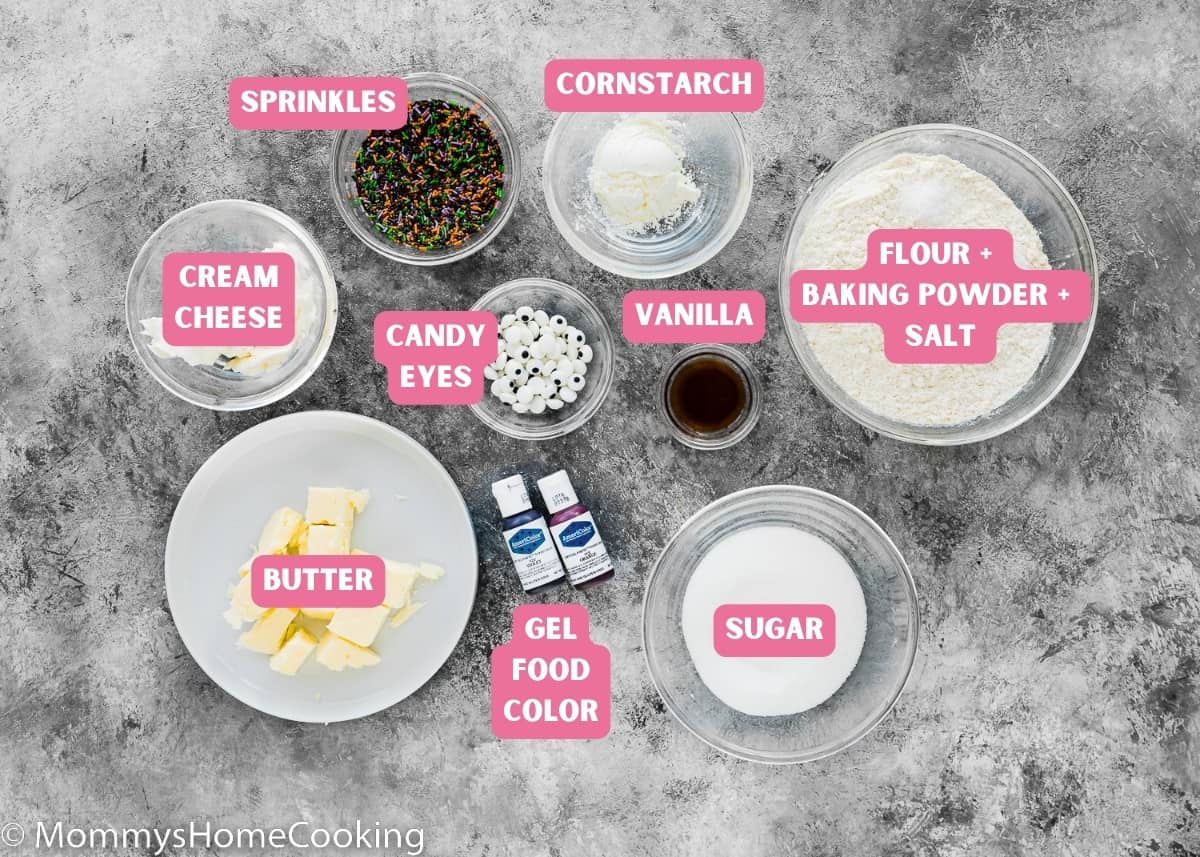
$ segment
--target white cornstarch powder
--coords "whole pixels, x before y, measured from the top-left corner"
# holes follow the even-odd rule
[[[1028,269],[1050,268],[1038,231],[993,180],[946,156],[905,153],[867,169],[838,187],[813,214],[799,241],[792,261],[794,269],[855,269],[867,262],[867,235],[879,228],[1003,228],[1013,236],[1015,264]],[[851,397],[881,416],[913,425],[943,426],[960,424],[989,414],[1017,394],[1034,375],[1049,347],[1052,329],[1051,324],[1008,324],[999,328],[996,357],[991,363],[954,365],[894,364],[884,357],[882,330],[875,324],[806,324],[802,327],[813,352],[829,376]]]

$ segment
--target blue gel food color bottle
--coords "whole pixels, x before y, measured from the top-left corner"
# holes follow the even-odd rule
[[[564,469],[538,479],[538,486],[547,509],[551,513],[550,530],[567,571],[568,580],[574,587],[587,588],[613,578],[615,571],[591,513],[579,500]]]
[[[565,572],[544,516],[533,509],[523,475],[515,474],[492,484],[492,491],[502,515],[503,538],[525,593],[537,593],[553,587],[563,580]]]

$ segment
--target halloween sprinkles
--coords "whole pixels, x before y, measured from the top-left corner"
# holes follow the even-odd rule
[[[435,98],[410,102],[408,121],[401,129],[369,132],[356,157],[354,177],[360,204],[376,229],[390,240],[423,251],[459,246],[485,227],[503,202],[505,165],[498,138],[476,110]]]

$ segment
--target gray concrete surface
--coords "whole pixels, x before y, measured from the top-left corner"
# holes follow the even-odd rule
[[[425,827],[429,855],[1200,855],[1200,604],[1199,329],[1196,264],[1200,167],[1200,5],[1184,2],[882,2],[497,2],[492,4],[271,2],[89,4],[20,0],[0,8],[0,279],[0,595],[0,824],[47,818],[74,824],[172,825],[196,818],[232,825],[363,820]],[[554,232],[534,177],[507,231],[471,261],[430,271],[394,265],[369,253],[342,226],[327,194],[327,135],[234,133],[225,122],[225,87],[233,75],[374,73],[433,68],[473,79],[496,96],[517,124],[526,165],[537,165],[554,117],[541,106],[541,66],[552,56],[651,55],[754,56],[767,66],[767,106],[745,120],[757,173],[752,208],[736,239],[713,261],[672,284],[761,288],[773,315],[767,340],[748,351],[769,381],[769,407],[750,441],[712,456],[675,446],[651,411],[653,380],[672,350],[627,347],[612,400],[586,430],[540,447],[494,437],[462,411],[393,408],[369,346],[372,317],[385,308],[464,307],[495,282],[540,273],[583,285],[615,320],[627,282],[589,267]],[[1001,439],[962,450],[921,449],[878,438],[850,423],[814,392],[789,351],[779,322],[775,272],[787,221],[809,183],[854,142],[897,125],[941,119],[993,130],[1028,148],[1056,172],[1083,209],[1105,264],[1096,337],[1076,377],[1042,415]],[[213,686],[189,658],[172,626],[162,586],[162,547],[175,501],[198,465],[234,434],[277,414],[312,408],[342,408],[387,420],[427,444],[460,483],[476,518],[483,559],[481,593],[467,634],[446,667],[414,698],[373,718],[334,727],[294,726],[254,713]],[[643,667],[638,630],[643,580],[663,540],[697,507],[731,490],[774,481],[809,485],[835,492],[874,514],[910,559],[921,596],[923,635],[915,674],[898,708],[874,734],[843,755],[805,767],[762,768],[710,753],[665,713]],[[285,403],[246,415],[215,415],[172,399],[135,363],[123,322],[124,277],[146,235],[181,207],[227,195],[260,200],[298,217],[330,254],[343,313],[329,357],[311,381]],[[617,582],[587,597],[599,638],[614,651],[615,726],[609,739],[592,743],[498,743],[487,725],[488,651],[504,639],[517,592],[499,552],[487,483],[500,466],[567,464],[592,502],[619,565]]]

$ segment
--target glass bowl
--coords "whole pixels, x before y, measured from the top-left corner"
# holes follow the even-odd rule
[[[747,358],[737,350],[724,344],[698,344],[681,350],[660,378],[659,411],[674,438],[684,445],[701,450],[715,450],[728,448],[738,443],[751,433],[759,421],[763,407],[763,392],[761,379]],[[670,385],[674,375],[690,360],[707,355],[722,359],[732,365],[744,383],[748,398],[745,409],[731,424],[718,431],[710,433],[699,433],[673,419],[669,402]]]
[[[126,297],[126,321],[135,352],[148,371],[164,388],[187,402],[214,410],[237,411],[260,407],[284,398],[302,385],[317,369],[330,347],[337,319],[337,294],[334,276],[326,257],[306,230],[288,216],[266,205],[246,200],[219,200],[200,204],[173,215],[147,239],[135,260],[128,279]],[[165,255],[177,251],[218,252],[256,252],[272,248],[287,251],[295,262],[296,301],[313,321],[297,329],[297,337],[281,364],[259,375],[243,374],[209,365],[191,365],[180,357],[163,355],[150,347],[151,339],[142,330],[141,320],[162,315],[162,265]]]
[[[483,295],[471,309],[488,311],[500,318],[522,306],[545,310],[549,315],[560,314],[582,331],[593,350],[593,360],[588,366],[585,385],[576,400],[557,411],[548,410],[540,414],[518,414],[490,393],[490,382],[485,382],[484,400],[469,407],[483,423],[501,434],[524,440],[545,440],[564,436],[584,425],[600,408],[611,389],[615,373],[615,348],[610,326],[597,307],[577,289],[557,281],[543,278],[522,278],[503,283]]]
[[[745,489],[714,501],[687,520],[665,546],[647,581],[643,612],[643,640],[650,676],[669,710],[692,733],[717,750],[749,761],[781,764],[813,761],[843,750],[870,732],[894,706],[910,674],[917,647],[918,609],[915,585],[903,558],[886,534],[864,513],[841,499],[814,489],[782,484]],[[762,717],[743,714],[720,701],[701,680],[685,643],[681,623],[683,596],[700,559],[720,541],[743,528],[764,525],[795,527],[819,537],[839,551],[853,568],[864,593],[867,613],[866,635],[859,661],[843,686],[821,705],[795,715]]]
[[[807,375],[829,401],[862,425],[881,434],[907,442],[946,446],[989,440],[1024,423],[1051,401],[1069,380],[1082,359],[1094,327],[1099,298],[1098,261],[1092,240],[1081,214],[1068,193],[1048,169],[1020,147],[994,134],[955,125],[917,125],[889,131],[863,142],[844,155],[825,176],[812,187],[794,217],[780,266],[780,296],[788,337]],[[1087,323],[1054,325],[1048,350],[1035,374],[1018,394],[986,415],[961,423],[942,426],[913,425],[876,413],[848,395],[826,371],[810,347],[802,325],[791,317],[789,281],[797,246],[809,220],[834,190],[862,171],[902,153],[937,154],[953,158],[996,182],[1037,229],[1052,268],[1085,270],[1092,282],[1092,309]]]
[[[494,133],[500,146],[505,166],[502,198],[493,217],[485,226],[458,246],[427,250],[420,250],[392,241],[377,230],[360,203],[354,177],[357,155],[369,132],[361,130],[340,131],[335,137],[332,150],[330,178],[333,197],[339,213],[356,237],[373,250],[388,258],[409,264],[430,266],[450,263],[471,255],[490,242],[509,220],[514,209],[521,180],[520,155],[513,126],[490,97],[467,81],[441,73],[423,72],[405,76],[410,102],[428,99],[437,99],[473,108]]]
[[[700,265],[720,251],[736,233],[748,208],[752,187],[752,167],[748,145],[737,119],[730,113],[682,113],[654,114],[670,122],[686,154],[684,163],[700,190],[698,202],[687,207],[675,224],[641,234],[611,225],[590,189],[589,175],[596,146],[605,133],[628,114],[600,113],[563,113],[556,122],[547,141],[543,164],[543,188],[551,217],[564,239],[584,258],[605,270],[634,279],[656,279],[680,274]]]

